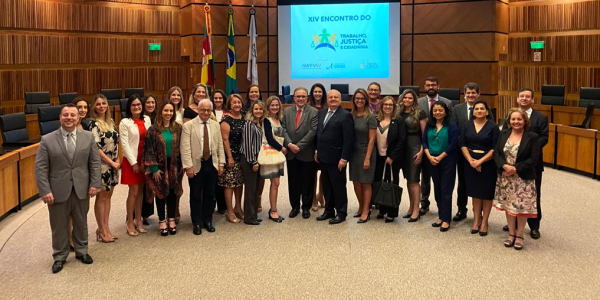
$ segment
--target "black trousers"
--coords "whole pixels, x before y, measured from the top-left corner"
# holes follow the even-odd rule
[[[326,204],[324,214],[337,214],[338,217],[345,219],[347,215],[347,209],[348,201],[346,185],[347,181],[346,174],[346,167],[341,170],[343,171],[338,170],[338,163],[321,163],[321,169],[322,175],[321,175],[323,187],[323,192]]]
[[[430,203],[429,199],[431,187],[431,183],[430,164],[426,162],[427,158],[425,154],[423,156],[421,166],[421,182],[420,180],[421,188],[421,208],[429,207]]]
[[[244,222],[255,222],[258,218],[258,207],[260,202],[260,198],[258,192],[258,188],[260,181],[260,174],[259,176],[260,169],[254,173],[253,169],[253,165],[247,162],[246,158],[243,154],[240,162],[244,178]]]
[[[393,180],[392,180],[395,184],[399,184],[399,173],[401,168],[401,164],[395,161],[391,166],[389,165],[385,168],[386,170],[385,179],[389,180],[391,175],[393,174]],[[374,182],[382,181],[384,175],[383,173],[385,162],[387,158],[386,156],[380,156],[377,153],[376,158],[376,164]],[[387,215],[387,217],[392,218],[398,217],[399,211],[399,207],[394,208],[383,206],[379,206],[379,213],[383,215]],[[377,192],[373,189],[373,195]]]
[[[440,219],[444,222],[451,223],[452,205],[452,196],[456,179],[456,160],[450,157],[446,157],[436,166],[431,165],[431,162],[427,161],[428,166],[431,173],[431,178],[433,179],[434,187],[434,193],[438,209]]]
[[[160,221],[165,220],[165,204],[166,208],[167,217],[171,219],[171,218],[175,218],[176,203],[176,199],[175,190],[169,190],[169,195],[164,198],[166,199],[161,199],[157,197],[155,198],[156,206],[156,210]]]
[[[218,172],[213,165],[212,158],[211,156],[208,160],[201,161],[201,170],[193,177],[188,179],[190,190],[190,203],[191,217],[193,225],[201,225],[205,222],[212,222],[212,215],[214,210],[215,190]]]
[[[457,207],[459,212],[465,212],[469,209],[467,209],[468,200],[465,177],[465,169],[464,165],[466,160],[460,152],[458,155],[457,164],[458,181],[457,194]]]
[[[316,170],[314,166],[316,162],[304,162],[295,158],[287,161],[289,193],[289,199],[292,209],[296,209],[309,210],[312,206],[314,194],[313,194],[315,183],[315,176]]]
[[[541,166],[539,171],[538,172],[536,168],[536,175],[535,184],[537,192],[537,218],[529,218],[527,221],[529,226],[531,230],[539,230],[542,217],[541,205],[540,201],[541,197],[541,190],[542,176],[543,172],[541,170]]]
[[[225,200],[224,189],[224,187],[217,185],[216,184],[215,191],[215,205],[219,211],[225,211],[227,208]]]

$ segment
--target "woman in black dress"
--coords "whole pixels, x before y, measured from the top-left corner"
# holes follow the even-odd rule
[[[459,167],[464,167],[467,196],[472,197],[473,205],[474,221],[470,232],[473,234],[479,233],[480,236],[486,236],[488,231],[488,221],[493,202],[495,190],[497,173],[497,169],[493,159],[494,149],[499,137],[499,130],[497,125],[489,118],[490,112],[488,105],[485,101],[478,100],[474,103],[471,121],[467,123],[460,137],[460,142],[461,150],[465,158],[464,165]]]

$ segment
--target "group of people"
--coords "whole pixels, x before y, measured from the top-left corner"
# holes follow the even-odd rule
[[[285,219],[277,209],[279,184],[286,165],[289,186],[290,218],[308,218],[321,207],[323,211],[315,220],[337,224],[345,221],[348,213],[347,174],[352,181],[359,208],[353,215],[362,224],[371,219],[374,182],[388,179],[399,185],[401,169],[407,184],[409,208],[401,217],[416,223],[429,209],[431,179],[440,217],[431,225],[444,232],[450,229],[451,222],[466,219],[467,197],[472,197],[473,223],[470,233],[486,236],[492,206],[506,212],[508,237],[504,246],[523,249],[523,229],[528,219],[532,238],[539,238],[540,194],[542,165],[541,150],[548,138],[547,119],[537,111],[532,111],[533,91],[526,89],[519,92],[516,108],[510,110],[502,130],[497,126],[487,103],[479,99],[480,93],[476,83],[467,83],[464,88],[465,102],[453,108],[451,101],[438,95],[439,85],[437,78],[428,77],[424,86],[427,96],[420,98],[412,89],[405,90],[397,100],[392,96],[381,97],[381,86],[375,82],[354,91],[351,111],[342,108],[342,95],[336,90],[327,91],[322,84],[314,84],[310,90],[299,86],[293,93],[294,104],[285,108],[278,97],[272,96],[264,101],[259,87],[251,84],[244,99],[239,93],[227,95],[221,90],[210,91],[204,84],[195,84],[184,109],[182,89],[171,87],[164,102],[151,94],[130,96],[118,130],[113,120],[107,99],[101,94],[95,95],[90,104],[82,97],[64,106],[60,114],[61,129],[42,137],[36,161],[36,178],[42,200],[48,204],[53,238],[53,272],[60,272],[71,248],[83,263],[94,262],[87,252],[87,214],[90,197],[96,197],[94,209],[98,225],[96,240],[110,244],[119,238],[108,228],[113,188],[120,182],[128,186],[126,227],[128,235],[133,236],[148,232],[145,226],[156,208],[159,233],[163,236],[175,235],[180,218],[179,209],[184,173],[190,188],[190,212],[194,235],[202,235],[202,229],[214,233],[213,212],[224,214],[227,222],[259,225],[265,181],[270,180],[268,219],[281,224]],[[258,164],[260,151],[267,145],[285,156],[285,163],[265,165]],[[391,224],[399,215],[399,207],[377,206],[377,218]],[[458,172],[458,212],[452,219],[452,196]],[[119,162],[119,145],[124,158]]]

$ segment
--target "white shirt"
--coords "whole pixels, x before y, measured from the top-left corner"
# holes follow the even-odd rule
[[[471,109],[473,106],[468,104],[468,101],[467,104],[467,120],[470,120]]]
[[[528,117],[532,117],[531,116],[533,109],[530,107],[529,109],[525,111],[527,113]]]
[[[66,146],[67,144],[67,137],[69,133],[73,133],[73,141],[76,146],[77,133],[77,129],[76,128],[72,131],[70,132],[66,131],[62,126],[60,127],[61,133],[62,138],[63,136],[63,140]]]
[[[212,146],[210,140],[211,133],[211,129],[209,125],[210,119],[207,120],[205,125],[204,122],[199,116],[198,119],[200,126],[200,144],[203,145],[204,145],[204,126],[207,126],[209,138],[209,142],[208,143],[210,152],[212,153]]]
[[[328,109],[328,115],[327,113],[324,120],[324,124],[323,122],[324,125],[326,121],[328,122],[330,118],[334,115],[337,110],[338,109],[334,110],[331,110],[331,108]],[[328,117],[328,116],[331,112],[331,116]]]

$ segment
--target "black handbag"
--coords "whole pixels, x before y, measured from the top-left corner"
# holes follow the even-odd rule
[[[393,171],[390,172],[391,175],[389,180],[385,179],[386,168],[388,164],[384,163],[383,177],[381,181],[375,182],[373,184],[373,203],[378,205],[383,206],[394,208],[398,208],[401,202],[401,198],[403,190],[401,187],[393,182]]]

